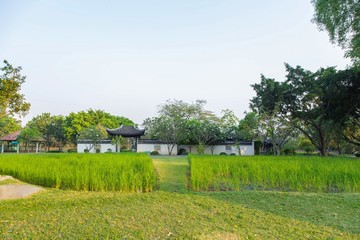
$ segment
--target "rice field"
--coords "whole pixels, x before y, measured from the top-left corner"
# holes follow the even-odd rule
[[[133,192],[149,192],[154,190],[156,177],[152,161],[146,154],[132,154],[127,154],[32,154],[4,154],[0,155],[0,175],[10,175],[22,181],[29,183],[52,188],[77,190],[86,191],[110,191]]]
[[[189,158],[191,168],[190,179],[190,186],[192,190],[199,191],[238,191],[244,189],[269,190],[293,191],[308,192],[360,192],[360,161],[354,158],[340,158],[330,157],[326,158],[318,157],[287,157],[265,156],[199,156],[191,155]]]

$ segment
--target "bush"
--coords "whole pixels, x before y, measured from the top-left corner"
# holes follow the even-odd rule
[[[109,147],[107,150],[107,153],[111,153],[112,151],[111,147],[110,149]]]
[[[287,148],[283,150],[283,153],[286,155],[295,155],[296,153],[296,149],[294,148]]]
[[[47,153],[63,153],[63,151],[61,150],[51,150],[47,151]]]
[[[236,154],[234,153],[232,153],[229,155],[236,156]]]
[[[96,153],[100,153],[102,151],[100,149],[96,149]]]
[[[85,154],[86,153],[89,153],[89,149],[84,149]]]
[[[181,150],[180,148],[177,155],[188,155],[188,153],[185,149],[181,148]]]
[[[68,149],[67,152],[70,153],[77,153],[77,149]]]
[[[220,155],[227,155],[227,153],[223,152],[221,152]]]
[[[356,157],[360,157],[360,153],[356,153],[354,154]]]
[[[159,155],[159,152],[157,151],[154,151],[150,152],[150,155]]]

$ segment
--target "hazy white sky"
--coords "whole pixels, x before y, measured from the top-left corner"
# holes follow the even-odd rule
[[[156,116],[157,105],[164,103],[167,99],[176,99],[191,102],[197,99],[204,99],[208,101],[206,108],[220,115],[221,109],[232,109],[240,118],[248,108],[249,101],[255,94],[250,85],[260,81],[260,74],[281,80],[285,77],[284,62],[294,66],[298,65],[311,70],[316,70],[321,67],[336,66],[341,69],[351,62],[343,58],[343,51],[330,43],[326,32],[319,32],[316,25],[311,22],[313,8],[309,0],[267,0],[246,1],[242,0],[188,0],[170,1],[166,0],[98,1],[0,0],[0,20],[1,24],[0,41],[0,60],[6,59],[15,66],[23,66],[22,72],[27,78],[22,91],[32,106],[29,115],[25,118],[24,122],[43,112],[66,115],[72,112],[90,109],[102,109],[112,114],[128,117],[140,125],[145,118]]]

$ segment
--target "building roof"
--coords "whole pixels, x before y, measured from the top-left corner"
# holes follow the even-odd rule
[[[143,135],[144,135],[145,131],[144,129],[139,129],[133,126],[121,126],[118,128],[114,129],[110,129],[106,128],[106,130],[109,134],[113,136],[116,135],[120,135],[123,137],[139,137]]]
[[[17,131],[7,135],[0,138],[0,141],[16,141],[20,134],[21,134],[21,130],[19,130]]]

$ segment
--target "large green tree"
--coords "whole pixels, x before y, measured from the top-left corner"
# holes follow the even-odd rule
[[[298,66],[294,68],[285,63],[287,74],[285,82],[280,82],[262,76],[259,84],[252,85],[257,95],[251,101],[250,107],[254,110],[260,113],[264,113],[272,115],[276,115],[287,121],[292,127],[301,131],[314,145],[324,157],[334,132],[338,128],[339,123],[327,117],[329,103],[329,99],[324,97],[329,89],[329,85],[325,79],[332,79],[328,77],[337,74],[335,68],[320,69],[315,72],[308,71]]]
[[[117,116],[112,115],[102,110],[95,110],[89,109],[91,110],[77,112],[77,113],[72,112],[65,118],[64,125],[64,131],[69,143],[76,145],[77,138],[82,130],[90,127],[91,126],[101,125],[108,128],[116,128],[122,125],[127,126],[131,126],[135,123],[129,119],[125,117]]]
[[[23,69],[20,67],[14,67],[5,60],[4,61],[5,66],[0,69],[1,73],[0,74],[0,118],[4,116],[12,116],[14,115],[25,116],[28,112],[30,108],[30,104],[25,101],[25,96],[20,93],[21,86],[25,81],[26,77],[21,75],[20,72]]]
[[[21,129],[21,126],[20,121],[12,117],[8,116],[2,116],[4,117],[0,117],[0,136],[4,136],[5,135],[16,131]]]
[[[207,102],[203,100],[198,100],[194,103],[187,103],[183,101],[179,100],[169,100],[163,104],[158,106],[158,116],[150,119],[151,118],[146,119],[143,123],[143,125],[147,131],[147,135],[151,138],[155,138],[157,139],[166,141],[168,146],[168,152],[170,156],[175,146],[175,145],[183,143],[190,139],[186,128],[186,122],[192,119],[203,119],[209,116],[212,116],[210,112],[204,109],[204,106]]]
[[[313,20],[318,26],[320,30],[326,30],[329,34],[330,39],[332,43],[336,43],[344,49],[346,50],[346,56],[351,58],[356,64],[360,63],[360,0],[312,0],[315,10]]]

